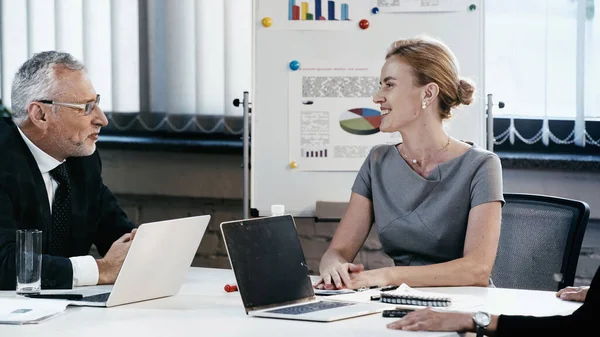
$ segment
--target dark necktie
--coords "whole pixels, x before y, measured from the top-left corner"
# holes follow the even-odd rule
[[[49,253],[52,255],[63,256],[67,256],[68,250],[68,241],[70,229],[72,213],[71,200],[71,195],[69,185],[69,179],[66,168],[64,163],[49,172],[52,178],[57,181],[59,185],[55,193],[52,208],[52,224],[50,248]]]

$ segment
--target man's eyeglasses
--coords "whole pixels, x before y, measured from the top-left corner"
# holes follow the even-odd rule
[[[85,103],[71,103],[61,102],[49,100],[39,100],[38,102],[46,104],[61,106],[69,107],[82,110],[84,111],[84,115],[88,115],[91,114],[95,107],[99,104],[100,100],[100,94],[96,94],[96,100],[91,102]]]

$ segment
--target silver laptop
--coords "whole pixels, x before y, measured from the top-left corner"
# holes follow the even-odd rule
[[[390,306],[379,303],[361,303],[318,299],[315,295],[300,242],[298,238],[295,223],[291,215],[278,216],[223,222],[220,226],[240,294],[247,314],[252,316],[326,322],[381,312]]]
[[[42,291],[40,295],[62,295],[54,298],[68,300],[70,305],[108,307],[175,295],[179,290],[186,276],[210,220],[210,215],[205,215],[141,224],[138,229],[116,280],[113,286],[99,286],[83,287],[65,291],[51,290]]]

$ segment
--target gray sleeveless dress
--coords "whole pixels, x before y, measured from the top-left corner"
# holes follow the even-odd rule
[[[384,252],[392,258],[397,266],[407,266],[426,265],[445,262],[462,257],[469,211],[472,207],[492,201],[500,201],[504,206],[501,163],[497,155],[472,144],[471,148],[463,155],[441,164],[426,178],[419,175],[405,162],[394,145],[381,145],[373,148],[358,173],[351,190],[373,201],[374,221]]]

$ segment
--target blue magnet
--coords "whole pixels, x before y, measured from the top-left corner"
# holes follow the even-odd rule
[[[298,70],[300,67],[300,63],[298,61],[294,60],[295,61],[291,61],[289,65],[290,69],[294,71]]]
[[[378,14],[379,10],[378,7],[373,7],[371,11],[373,15],[374,14]]]

